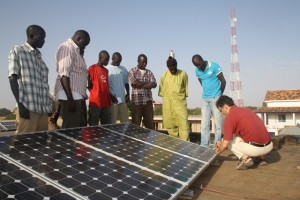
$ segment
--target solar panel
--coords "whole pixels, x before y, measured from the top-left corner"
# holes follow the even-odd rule
[[[18,198],[24,193],[38,197],[58,199],[62,196],[67,199],[175,199],[179,197],[206,168],[212,162],[215,157],[214,151],[196,144],[179,140],[160,133],[130,124],[117,124],[110,125],[58,130],[49,132],[41,132],[19,135],[0,137],[0,173],[8,177],[0,180],[0,197],[9,198]],[[23,179],[35,178],[33,187],[26,187]],[[17,179],[18,175],[11,174],[26,174]],[[10,168],[11,172],[7,172],[3,169]],[[13,164],[16,168],[6,167]],[[13,187],[22,188],[14,191]],[[12,180],[7,183],[6,179]]]
[[[0,122],[0,131],[11,131],[16,130],[16,125],[14,121],[2,121],[4,122]]]

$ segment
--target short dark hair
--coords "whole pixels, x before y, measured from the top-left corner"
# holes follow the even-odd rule
[[[146,60],[147,58],[147,56],[145,54],[141,54],[138,56],[138,60],[140,60],[143,56]]]
[[[169,55],[167,62],[166,62],[168,67],[171,66],[177,65],[177,60],[174,58],[170,56]]]
[[[230,97],[225,95],[221,95],[217,101],[216,104],[217,108],[222,107],[226,104],[226,105],[230,106],[230,107],[235,105],[233,99]]]
[[[35,31],[40,31],[44,33],[45,35],[45,31],[41,26],[37,25],[31,25],[27,27],[26,31],[27,37],[31,37],[29,36]]]

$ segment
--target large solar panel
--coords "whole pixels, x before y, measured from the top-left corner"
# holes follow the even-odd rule
[[[214,151],[196,144],[179,140],[160,133],[129,124],[110,125],[58,130],[49,132],[40,132],[18,135],[0,137],[0,168],[1,176],[6,177],[0,179],[0,198],[10,198],[21,199],[27,195],[40,199],[44,198],[57,199],[142,199],[150,200],[155,199],[177,199],[208,166],[215,157]]]
[[[4,122],[0,122],[0,131],[11,131],[16,130],[16,125],[14,121],[2,121]]]

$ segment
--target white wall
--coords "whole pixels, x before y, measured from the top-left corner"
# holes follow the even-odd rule
[[[300,101],[277,101],[275,102],[265,102],[267,107],[300,107]]]

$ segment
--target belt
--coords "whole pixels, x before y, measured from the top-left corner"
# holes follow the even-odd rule
[[[265,144],[260,144],[253,142],[248,142],[248,144],[258,147],[264,147],[270,144],[272,140],[271,140]]]

